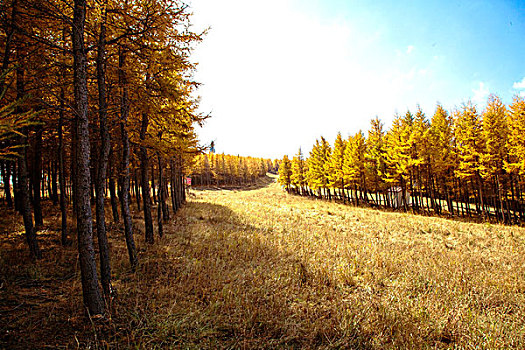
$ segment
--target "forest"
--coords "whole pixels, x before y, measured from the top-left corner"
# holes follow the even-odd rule
[[[389,130],[385,130],[383,124],[378,117],[372,120],[367,136],[361,131],[345,140],[338,134],[332,147],[324,137],[317,139],[306,160],[301,148],[291,161],[286,155],[281,162],[279,182],[290,192],[321,198],[336,199],[359,205],[407,210],[419,213],[431,213],[459,217],[475,217],[481,220],[513,224],[523,223],[524,218],[523,183],[525,172],[525,144],[523,139],[525,120],[525,99],[517,94],[510,106],[505,106],[497,95],[490,95],[486,107],[480,114],[472,103],[468,102],[449,113],[439,103],[430,121],[419,106],[415,114],[409,111],[404,115],[396,115]]]
[[[449,112],[439,103],[430,120],[421,109],[396,116],[388,131],[377,116],[366,135],[361,131],[345,139],[340,132],[332,145],[320,136],[307,158],[300,148],[296,156],[275,160],[215,152],[214,142],[204,147],[197,131],[212,115],[202,111],[194,52],[209,32],[194,30],[191,7],[179,0],[0,0],[0,305],[0,348],[17,349],[42,348],[135,349],[180,348],[210,349],[335,348],[353,349],[446,348],[525,348],[524,312],[525,296],[524,230],[525,98],[518,94],[508,106],[496,95],[491,95],[483,112],[469,102]]]
[[[104,211],[106,200],[111,203],[112,221],[122,223],[131,268],[136,268],[138,260],[130,207],[133,194],[138,209],[143,214],[145,240],[151,244],[155,242],[154,221],[161,237],[162,223],[170,219],[169,198],[172,213],[178,210],[185,199],[183,177],[196,154],[202,151],[198,144],[194,128],[208,117],[195,111],[199,103],[192,94],[198,85],[192,77],[196,65],[189,58],[194,45],[200,41],[204,33],[193,33],[190,27],[188,6],[176,1],[38,1],[12,0],[0,4],[2,34],[0,40],[2,68],[0,87],[2,94],[0,149],[2,177],[6,206],[15,208],[23,217],[26,240],[33,260],[42,259],[37,232],[44,226],[43,207],[49,198],[52,204],[60,207],[61,243],[65,246],[77,239],[84,303],[90,315],[105,315],[105,302],[112,293],[110,254],[106,229],[109,214]],[[99,255],[100,275],[97,270],[95,249]],[[157,204],[158,214],[153,211],[153,200]],[[67,219],[72,212],[75,220]],[[96,234],[96,247],[92,238]]]

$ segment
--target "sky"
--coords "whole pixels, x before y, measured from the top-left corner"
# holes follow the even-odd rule
[[[270,158],[292,157],[300,147],[307,156],[317,138],[323,136],[332,144],[338,132],[347,137],[361,130],[366,134],[372,118],[378,116],[388,130],[395,115],[417,110],[418,104],[430,120],[439,101],[449,112],[470,100],[482,111],[490,93],[498,94],[507,105],[517,93],[525,96],[525,0],[464,1],[430,0],[423,1],[348,0],[189,0],[194,32],[209,29],[202,43],[197,45],[192,58],[198,65],[194,80],[202,84],[196,93],[200,98],[200,111],[213,116],[197,131],[202,145],[215,141],[217,153]]]

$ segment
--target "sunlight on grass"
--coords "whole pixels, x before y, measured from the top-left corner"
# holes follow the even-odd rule
[[[473,344],[482,348],[520,348],[525,346],[524,306],[525,278],[524,230],[520,228],[457,222],[443,219],[356,208],[288,195],[273,185],[253,191],[196,191],[192,200],[179,214],[172,233],[164,241],[157,253],[164,258],[155,274],[151,274],[148,260],[142,264],[145,279],[136,292],[148,295],[148,323],[152,329],[163,329],[168,341],[210,347],[277,347],[394,348],[467,347]],[[152,331],[152,342],[159,343],[159,331]],[[143,337],[145,330],[139,328],[137,336]]]

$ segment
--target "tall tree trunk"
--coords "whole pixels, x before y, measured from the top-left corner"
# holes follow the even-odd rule
[[[51,195],[54,206],[55,205],[59,202],[58,196],[58,182],[57,184],[58,176],[58,163],[56,160],[52,160],[54,161],[50,163],[51,169],[51,187],[52,195]]]
[[[37,230],[43,226],[43,221],[41,201],[41,194],[42,168],[42,140],[43,126],[39,123],[36,127],[33,155],[32,179],[34,212],[35,224]]]
[[[125,65],[126,55],[122,48],[119,48],[119,82],[122,89],[120,124],[122,148],[122,158],[119,181],[120,183],[120,193],[121,211],[124,223],[126,243],[131,266],[134,271],[138,263],[138,259],[134,241],[132,223],[129,205],[130,203],[130,187],[129,189],[130,177],[129,165],[130,159],[130,151],[129,138],[127,128],[127,122],[130,108],[130,104],[128,94],[128,84],[125,72]]]
[[[73,54],[75,109],[75,118],[77,122],[76,130],[78,145],[76,160],[77,166],[77,233],[80,265],[84,303],[91,315],[104,314],[104,305],[98,285],[98,280],[93,243],[92,222],[92,215],[90,203],[90,188],[91,184],[89,163],[90,159],[90,151],[88,107],[87,68],[87,56],[84,46],[84,28],[86,12],[86,0],[74,0],[74,11],[72,27]]]
[[[169,214],[168,207],[166,203],[166,199],[167,191],[165,184],[163,173],[162,161],[159,152],[157,152],[158,163],[159,171],[159,206],[162,208],[163,218],[165,221],[169,220]]]
[[[145,238],[146,242],[150,243],[154,243],[153,220],[152,222],[150,188],[148,176],[148,154],[145,145],[141,144],[140,147],[141,175],[141,183],[142,191],[143,207],[145,227]],[[149,120],[147,113],[142,113],[142,118],[140,134],[140,139],[144,142],[146,135]]]
[[[66,245],[68,242],[67,212],[66,205],[67,207],[66,196],[66,189],[64,159],[64,151],[63,128],[64,117],[65,101],[65,93],[63,85],[60,92],[60,105],[59,114],[58,133],[59,143],[58,147],[59,175],[60,197],[59,199],[61,215],[61,241],[62,245]]]
[[[140,203],[141,199],[141,195],[139,189],[139,176],[138,174],[139,170],[137,167],[134,172],[133,184],[134,188],[134,192],[138,211],[141,211],[141,207]]]
[[[115,169],[114,160],[114,154],[110,144],[110,153],[109,157],[110,161],[109,170],[109,179],[108,184],[110,196],[111,206],[112,207],[113,221],[118,224],[120,218],[119,217],[117,200],[116,191],[116,187],[114,175],[114,167]]]
[[[109,299],[111,290],[111,273],[109,249],[105,221],[105,187],[109,154],[110,150],[110,137],[107,120],[107,108],[106,85],[105,75],[106,67],[106,28],[105,24],[106,16],[106,9],[104,9],[103,18],[101,23],[98,44],[98,49],[96,61],[99,110],[99,124],[101,144],[99,155],[95,186],[96,196],[96,209],[97,231],[99,250],[101,281],[104,293],[107,299]]]
[[[30,251],[31,257],[35,260],[41,259],[42,255],[39,247],[36,235],[36,229],[33,224],[32,211],[30,197],[30,192],[27,169],[27,147],[21,147],[18,160],[18,178],[20,201],[20,207],[25,229],[26,238]],[[22,99],[25,94],[25,82],[24,69],[21,63],[16,69],[16,77],[17,99]],[[28,131],[26,126],[23,131],[24,136],[21,140],[27,144],[28,136]],[[21,47],[17,46],[17,59],[21,61],[23,56]],[[22,111],[18,106],[17,112],[21,113]]]
[[[154,204],[157,204],[158,202],[157,196],[159,195],[158,189],[160,189],[160,183],[158,188],[156,192],[156,188],[155,177],[154,166],[154,162],[151,162],[151,190]]]

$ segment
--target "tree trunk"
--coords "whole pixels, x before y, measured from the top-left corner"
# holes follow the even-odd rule
[[[64,88],[62,85],[60,95],[60,105],[59,114],[58,133],[59,143],[58,148],[59,174],[60,197],[59,199],[61,215],[61,241],[62,245],[66,245],[68,242],[67,212],[66,193],[65,172],[64,163],[64,153],[63,128],[64,117],[65,99],[65,93]]]
[[[41,194],[42,168],[42,140],[43,126],[39,124],[36,127],[33,155],[32,179],[32,183],[34,211],[35,225],[37,230],[43,226],[43,221],[41,201]]]
[[[110,196],[111,206],[112,208],[113,220],[116,223],[120,222],[119,221],[119,217],[117,200],[116,195],[116,188],[114,174],[114,156],[113,151],[110,146],[110,153],[109,160],[110,158],[109,173],[109,179],[108,184]]]
[[[50,164],[51,166],[51,187],[52,195],[51,195],[54,206],[55,205],[57,204],[59,200],[58,195],[58,182],[57,184],[58,176],[58,160],[57,162],[56,159]]]
[[[142,195],[143,203],[143,207],[145,227],[145,241],[151,244],[154,243],[153,220],[152,222],[151,206],[152,206],[151,202],[150,189],[148,175],[148,155],[146,147],[142,144],[140,145],[141,179]],[[142,142],[144,142],[146,135],[149,120],[147,113],[142,113],[142,120],[140,134],[140,138]]]
[[[140,203],[141,199],[141,195],[139,189],[139,176],[138,174],[139,170],[137,167],[134,172],[134,182],[133,180],[135,198],[137,206],[137,210],[140,211],[141,211],[141,207]]]
[[[129,138],[127,128],[127,122],[129,114],[130,104],[128,94],[128,84],[125,72],[125,62],[126,56],[122,48],[119,48],[119,82],[122,89],[120,124],[122,148],[122,158],[119,181],[121,194],[120,198],[121,206],[121,211],[124,223],[126,243],[131,266],[134,271],[138,262],[137,254],[134,241],[132,227],[132,223],[129,205],[130,199],[129,183],[130,177],[129,165],[130,157]]]
[[[169,214],[168,207],[166,203],[167,187],[166,189],[165,183],[166,181],[164,180],[162,162],[160,155],[161,154],[157,152],[158,161],[159,173],[159,206],[161,207],[163,216],[163,220],[165,221],[169,220]]]
[[[101,145],[99,155],[95,186],[96,196],[96,208],[97,234],[99,249],[100,266],[102,287],[106,298],[109,299],[111,290],[111,273],[109,249],[105,219],[105,187],[109,154],[110,150],[110,136],[107,121],[107,104],[105,75],[106,67],[106,50],[105,46],[106,36],[106,26],[105,28],[106,12],[104,11],[99,36],[96,61],[99,111],[99,126]]]
[[[84,28],[86,12],[86,0],[75,0],[72,30],[74,71],[75,118],[77,123],[76,131],[78,144],[76,160],[77,166],[77,230],[79,255],[84,304],[88,309],[90,315],[104,314],[104,304],[98,286],[98,280],[92,236],[92,216],[90,202],[90,188],[91,184],[89,163],[90,151],[88,107],[87,66],[87,56],[84,46]]]
[[[151,162],[151,189],[153,201],[154,205],[158,203],[157,195],[159,194],[157,188],[157,192],[156,190],[155,177],[154,166],[154,162]],[[158,187],[160,190],[160,183]],[[160,180],[158,181],[160,182]]]

